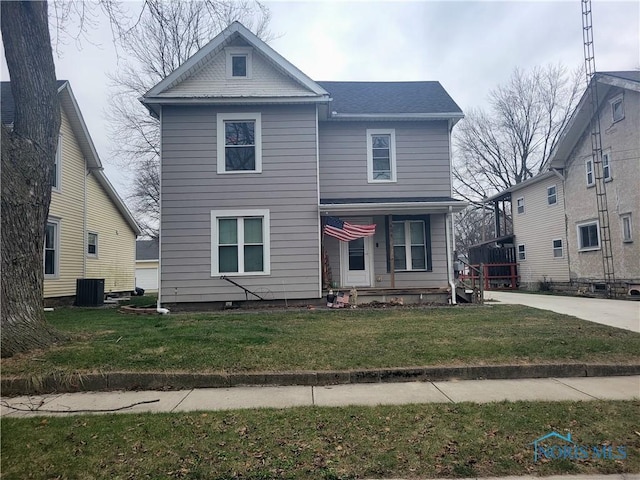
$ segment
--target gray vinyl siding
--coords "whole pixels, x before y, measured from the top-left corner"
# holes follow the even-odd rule
[[[319,148],[320,152],[320,190],[322,199],[376,197],[384,198],[403,197],[447,197],[451,195],[450,157],[448,123],[443,121],[423,122],[339,122],[320,122]],[[395,129],[396,147],[397,182],[393,183],[367,183],[367,129]]]
[[[564,193],[562,180],[555,175],[516,191],[512,193],[513,219],[516,249],[517,245],[524,244],[526,257],[524,261],[518,260],[520,280],[521,285],[527,288],[538,289],[538,283],[543,280],[561,282],[569,281],[568,249],[565,226],[564,203]],[[563,258],[557,258],[553,257],[553,242],[556,238],[562,240],[563,248]],[[556,204],[548,205],[547,188],[556,185],[557,199]],[[518,214],[516,204],[517,198],[524,198],[524,214]]]
[[[241,289],[211,275],[211,210],[268,209],[270,213],[271,275],[239,276],[230,278],[247,288],[260,291],[275,299],[313,298],[319,296],[320,280],[319,228],[317,204],[316,114],[314,105],[300,106],[226,107],[162,107],[162,146],[161,293],[163,303],[245,300],[245,294]],[[262,173],[217,175],[216,113],[262,112]]]
[[[445,214],[432,214],[430,218],[430,235],[429,239],[431,249],[432,271],[410,272],[395,272],[395,288],[448,288],[447,276],[446,255]],[[374,283],[371,287],[382,288],[391,288],[391,275],[388,270],[387,257],[387,249],[386,220],[384,216],[374,216],[373,221],[376,225],[376,231],[373,242],[374,254]],[[340,254],[340,242],[332,237],[324,236],[324,245],[329,257],[329,264],[331,269],[333,281],[344,287],[349,287],[349,285],[342,285],[341,281]],[[347,222],[355,220],[354,218],[344,217]]]

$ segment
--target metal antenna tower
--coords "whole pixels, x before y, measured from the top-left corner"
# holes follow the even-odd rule
[[[591,135],[592,155],[599,224],[604,277],[608,297],[615,297],[615,278],[610,225],[602,156],[602,148],[599,115],[599,102],[597,84],[595,77],[596,72],[592,20],[591,0],[581,0],[582,10],[583,38],[586,78],[591,100]]]

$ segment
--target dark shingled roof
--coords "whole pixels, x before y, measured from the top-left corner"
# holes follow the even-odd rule
[[[136,260],[159,260],[159,244],[157,240],[136,240]]]
[[[603,72],[597,72],[604,75],[622,78],[623,79],[632,81],[636,82],[640,82],[640,71],[607,71]]]
[[[446,113],[455,113],[462,114],[460,107],[456,104],[439,82],[435,81],[407,82],[345,82],[323,81],[317,83],[331,94],[333,101],[330,107],[332,111],[342,114],[404,114],[429,113],[433,114]]]
[[[3,81],[0,84],[0,100],[1,120],[2,124],[12,124],[14,120],[15,110],[15,105],[11,87],[11,82]],[[57,87],[60,88],[67,80],[57,80]]]

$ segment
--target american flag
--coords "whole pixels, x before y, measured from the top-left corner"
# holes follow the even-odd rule
[[[323,232],[328,235],[336,238],[342,241],[348,242],[356,239],[374,235],[375,231],[376,225],[354,225],[343,221],[335,217],[326,217],[325,224]]]

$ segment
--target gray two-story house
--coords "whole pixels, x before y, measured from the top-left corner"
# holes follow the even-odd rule
[[[325,287],[379,289],[389,293],[403,289],[445,291],[452,287],[453,214],[465,206],[451,196],[451,130],[464,114],[438,82],[315,82],[236,21],[161,82],[145,94],[141,101],[161,122],[161,189],[160,294],[162,303],[222,302],[261,298],[274,299],[316,299],[325,295]],[[347,242],[322,234],[328,216],[353,224],[376,225],[375,234]]]

